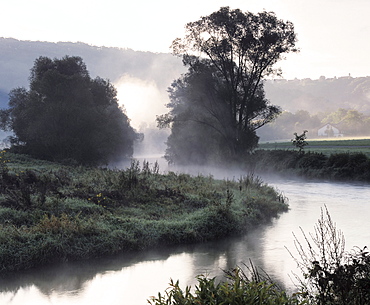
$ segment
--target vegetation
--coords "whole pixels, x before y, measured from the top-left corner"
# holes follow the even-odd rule
[[[370,139],[360,139],[356,140],[310,140],[303,153],[291,150],[292,142],[286,142],[265,143],[259,145],[260,149],[255,151],[249,158],[245,160],[245,165],[258,172],[278,173],[285,175],[293,175],[311,178],[335,180],[345,180],[370,181]]]
[[[362,153],[369,157],[370,157],[370,139],[366,138],[362,139],[350,139],[334,138],[324,140],[310,140],[308,145],[305,147],[305,151],[313,153],[321,153],[327,156],[338,153]],[[292,146],[292,142],[268,142],[259,144],[259,149],[268,150],[290,150]]]
[[[171,135],[168,140],[167,160],[178,163],[203,163],[234,159],[244,155],[256,147],[258,142],[256,130],[274,119],[281,110],[272,104],[265,98],[262,81],[264,77],[280,73],[272,67],[284,54],[297,51],[295,47],[296,37],[292,23],[277,19],[274,13],[265,12],[254,14],[249,12],[243,13],[239,9],[233,10],[224,6],[220,10],[187,25],[185,39],[175,39],[172,45],[173,53],[182,57],[184,65],[188,68],[188,72],[174,82],[169,90],[171,102],[167,105],[171,112],[156,118],[160,127],[171,127]],[[194,56],[195,52],[200,56]]]
[[[295,138],[291,140],[293,145],[300,150],[299,151],[299,152],[303,152],[304,147],[308,145],[309,144],[305,141],[307,137],[306,134],[309,131],[305,130],[304,130],[302,134],[298,135],[297,133],[294,133]]]
[[[351,252],[344,252],[344,238],[342,233],[337,229],[325,207],[315,227],[315,233],[307,235],[302,231],[306,246],[295,236],[295,243],[299,258],[292,256],[300,268],[303,278],[296,274],[298,291],[292,295],[288,295],[275,284],[267,275],[261,276],[256,268],[252,265],[249,269],[250,277],[239,267],[229,271],[225,271],[226,279],[217,283],[215,278],[208,278],[204,276],[198,276],[198,284],[192,293],[191,286],[182,291],[177,280],[176,284],[171,280],[170,286],[163,295],[159,293],[157,297],[152,297],[149,303],[153,305],[178,305],[193,304],[204,305],[213,304],[217,305],[272,304],[282,304],[287,305],[291,304],[334,305],[365,305],[370,303],[370,255],[366,249],[356,249]]]
[[[293,256],[302,272],[303,278],[297,277],[300,288],[300,296],[303,300],[307,300],[308,304],[327,305],[364,305],[370,303],[370,256],[366,247],[362,249],[355,249],[350,252],[345,252],[344,246],[345,242],[342,232],[338,230],[332,220],[326,207],[321,212],[321,216],[315,227],[315,232],[308,236],[302,231],[303,236],[306,244],[301,243],[295,235],[295,245],[299,256],[298,258]]]
[[[4,151],[1,153],[0,174],[0,273],[24,269],[59,260],[70,260],[85,259],[125,251],[138,250],[165,245],[206,241],[242,233],[254,225],[266,222],[287,210],[287,199],[253,175],[242,177],[237,181],[220,181],[199,175],[195,177],[176,173],[160,174],[158,164],[151,165],[145,162],[140,166],[137,161],[133,161],[128,169],[124,170],[67,166],[45,161],[36,160],[24,155],[14,154]]]
[[[256,150],[245,162],[246,166],[255,171],[259,172],[298,176],[309,178],[335,180],[344,180],[370,181],[370,158],[362,153],[339,153],[328,156],[321,153],[308,152],[302,153],[298,151],[286,150]]]
[[[280,140],[285,140],[291,137],[291,131],[299,128],[303,130],[309,130],[312,136],[318,135],[318,130],[327,124],[331,124],[339,130],[341,134],[346,137],[363,136],[368,136],[370,128],[370,116],[357,110],[340,108],[332,112],[328,111],[325,112],[321,111],[315,114],[312,114],[305,110],[299,110],[294,113],[287,111],[283,111],[281,115],[277,117],[275,121],[265,126],[259,130],[258,134],[263,141]],[[330,129],[325,137],[329,138],[333,137],[333,131]]]
[[[129,120],[118,104],[115,88],[107,81],[100,78],[91,79],[85,65],[80,57],[66,57],[62,59],[52,59],[45,57],[39,57],[35,62],[30,74],[30,90],[19,88],[13,89],[10,93],[9,108],[0,111],[1,129],[12,131],[11,143],[14,151],[29,154],[35,157],[48,160],[75,162],[82,164],[105,164],[115,158],[131,157],[133,152],[133,142],[136,138],[136,134],[130,125]]]
[[[190,287],[186,287],[185,291],[180,288],[178,280],[175,284],[171,279],[170,288],[163,295],[159,293],[157,297],[153,297],[148,304],[157,305],[186,305],[190,304],[207,305],[212,304],[216,305],[220,304],[227,305],[257,305],[261,304],[270,305],[286,305],[301,304],[295,296],[290,297],[275,284],[260,276],[257,270],[252,267],[254,272],[250,278],[245,274],[241,268],[235,268],[234,270],[226,272],[226,281],[216,283],[216,278],[208,278],[202,275],[197,277],[198,281],[198,286],[196,286],[193,294]]]
[[[353,77],[345,76],[330,78],[323,76],[318,79],[293,79],[289,80],[283,79],[265,80],[266,96],[284,109],[289,109],[290,113],[295,113],[301,110],[310,112],[311,114],[330,113],[336,112],[339,108],[356,110],[361,113],[369,115],[370,111],[370,106],[368,102],[368,95],[370,83],[370,76],[362,77]],[[309,129],[305,126],[295,127],[303,129]]]
[[[194,289],[187,287],[183,291],[178,282],[171,281],[170,286],[163,295],[159,293],[158,297],[154,297],[148,302],[155,305],[206,304],[296,304],[337,305],[341,304],[356,305],[362,305],[369,304],[370,298],[369,288],[370,282],[370,257],[366,247],[362,249],[355,249],[350,252],[344,252],[344,238],[341,232],[337,230],[326,209],[322,214],[315,228],[315,234],[306,235],[302,230],[304,239],[307,243],[306,249],[296,236],[295,242],[299,255],[298,259],[294,257],[302,272],[303,280],[297,276],[298,281],[298,292],[290,296],[273,283],[270,278],[256,276],[256,269],[252,269],[254,275],[250,280],[240,267],[230,271],[226,271],[226,280],[219,282],[214,278],[208,278],[202,275],[198,276],[198,284]]]

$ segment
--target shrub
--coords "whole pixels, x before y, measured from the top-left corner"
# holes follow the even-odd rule
[[[267,305],[288,305],[299,304],[298,300],[294,297],[287,296],[285,292],[281,290],[275,285],[269,282],[258,278],[254,279],[249,279],[239,267],[230,272],[226,272],[226,280],[217,283],[215,278],[209,278],[202,275],[197,277],[198,283],[193,294],[190,287],[186,287],[184,291],[180,288],[178,280],[176,283],[171,280],[169,289],[163,295],[159,293],[157,298],[153,297],[148,302],[153,305],[212,305],[210,304],[219,305],[258,305],[262,304]]]
[[[305,240],[307,244],[306,249],[295,235],[295,243],[299,258],[294,258],[302,272],[304,279],[298,278],[301,292],[300,295],[302,299],[309,301],[309,304],[326,305],[339,305],[343,304],[350,305],[364,305],[370,303],[370,257],[366,249],[356,249],[349,253],[344,251],[344,237],[341,231],[337,229],[330,216],[326,207],[321,212],[321,216],[316,225],[314,234],[310,234],[311,239],[302,231]]]

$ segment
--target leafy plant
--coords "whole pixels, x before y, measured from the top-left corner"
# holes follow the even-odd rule
[[[345,241],[342,232],[336,228],[326,207],[321,212],[321,216],[316,225],[314,233],[307,235],[301,230],[306,244],[306,248],[294,235],[296,249],[300,258],[295,258],[291,253],[302,273],[304,279],[297,278],[299,282],[301,298],[308,300],[309,304],[326,305],[338,305],[342,304],[351,305],[362,305],[369,304],[370,300],[370,257],[365,248],[361,249],[355,249],[351,253],[345,252]]]
[[[303,152],[304,147],[308,145],[309,144],[305,141],[307,137],[306,134],[309,131],[305,130],[304,130],[302,134],[298,135],[297,133],[294,133],[295,138],[291,140],[293,145],[300,150],[299,151],[299,152]]]
[[[183,291],[179,285],[179,281],[175,282],[171,279],[170,286],[163,296],[160,292],[157,297],[152,297],[148,302],[153,305],[244,305],[258,305],[262,304],[269,305],[283,305],[304,304],[298,302],[295,296],[289,296],[277,286],[269,281],[261,278],[258,273],[253,273],[251,279],[238,267],[233,270],[225,272],[226,276],[226,280],[217,283],[216,278],[211,278],[201,275],[197,277],[198,283],[193,293],[191,287],[187,287]],[[254,272],[257,270],[253,269]]]

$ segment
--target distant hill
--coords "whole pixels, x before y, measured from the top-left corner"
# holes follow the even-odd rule
[[[287,111],[294,113],[299,110],[305,110],[312,114],[323,112],[333,112],[340,108],[349,109],[354,109],[365,114],[370,114],[370,76],[355,78],[349,77],[329,78],[322,77],[317,80],[305,79],[301,80],[297,79],[293,80],[268,80],[265,84],[266,95],[272,103],[278,105]]]
[[[36,58],[40,56],[46,56],[52,58],[61,58],[66,55],[82,57],[92,77],[98,76],[108,79],[113,83],[119,80],[123,75],[127,75],[144,80],[155,82],[159,89],[166,90],[173,80],[179,76],[184,70],[181,59],[170,54],[163,53],[141,52],[128,49],[101,47],[92,46],[84,43],[80,43],[60,42],[56,43],[33,41],[23,41],[7,38],[0,38],[0,90],[8,93],[12,88],[19,87],[27,87],[29,83],[28,78],[32,67]]]
[[[28,78],[35,59],[41,56],[55,57],[60,58],[66,55],[82,57],[92,77],[98,76],[109,79],[113,83],[118,81],[122,76],[126,75],[146,81],[154,82],[160,91],[165,94],[172,81],[180,76],[185,70],[180,59],[170,54],[164,53],[141,52],[128,49],[101,47],[92,46],[84,43],[59,42],[59,43],[24,41],[7,38],[0,38],[0,109],[6,105],[9,91],[17,87],[28,87]],[[274,105],[280,105],[283,109],[293,113],[299,110],[306,110],[313,114],[321,112],[331,112],[341,108],[351,108],[370,115],[370,77],[353,78],[349,77],[329,78],[322,77],[317,80],[306,79],[300,80],[269,80],[265,82],[266,95]]]

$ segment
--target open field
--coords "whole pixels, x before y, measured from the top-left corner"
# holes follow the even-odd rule
[[[358,139],[341,139],[335,138],[333,139],[320,139],[306,140],[308,144],[304,150],[306,151],[322,153],[326,155],[337,153],[363,153],[370,158],[370,138]],[[259,144],[259,149],[276,150],[294,150],[296,149],[289,140],[284,142],[267,142]]]

